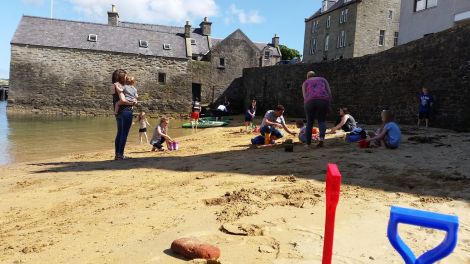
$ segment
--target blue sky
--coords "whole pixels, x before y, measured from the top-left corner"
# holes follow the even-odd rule
[[[280,0],[135,0],[53,0],[54,4],[53,18],[107,23],[107,13],[112,3],[116,4],[121,20],[126,21],[182,26],[186,20],[190,20],[193,25],[198,25],[204,16],[208,16],[213,23],[213,37],[224,37],[238,28],[242,29],[252,40],[260,42],[269,42],[275,33],[281,37],[281,43],[298,50],[302,53],[304,29],[304,19],[314,13],[321,5],[321,0],[296,0],[292,1]],[[8,78],[10,58],[10,42],[22,15],[49,17],[51,0],[14,0],[3,4],[0,19],[1,28],[0,35],[0,78]]]

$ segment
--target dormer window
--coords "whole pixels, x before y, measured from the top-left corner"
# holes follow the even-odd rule
[[[87,41],[88,40],[90,42],[97,42],[98,36],[95,34],[89,34],[88,37]]]
[[[139,47],[144,48],[148,48],[148,41],[144,40],[139,40]]]
[[[271,59],[270,58],[270,54],[271,55],[269,51],[265,51],[264,55],[264,59],[267,60]]]
[[[171,45],[169,44],[164,44],[163,47],[164,50],[171,50]]]
[[[196,45],[197,44],[195,39],[191,39],[191,45]]]

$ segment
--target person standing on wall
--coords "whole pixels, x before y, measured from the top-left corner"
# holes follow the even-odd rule
[[[322,77],[315,77],[315,72],[311,71],[307,73],[307,79],[302,86],[302,90],[304,101],[304,108],[307,119],[306,132],[306,139],[307,141],[305,146],[308,147],[311,145],[313,124],[316,118],[318,120],[320,133],[320,139],[317,147],[323,147],[326,131],[326,118],[332,99],[330,87],[328,81]]]
[[[135,102],[124,102],[121,106],[116,116],[117,132],[115,139],[115,160],[123,160],[129,158],[124,155],[124,151],[129,131],[132,124],[133,112],[133,105],[135,105]],[[114,111],[116,104],[120,101],[119,96],[124,90],[124,86],[126,82],[127,71],[120,69],[115,71],[112,75],[112,85],[113,109]]]
[[[425,122],[426,128],[428,128],[431,111],[431,109],[433,105],[433,101],[434,101],[433,97],[429,92],[429,90],[425,87],[423,87],[421,93],[418,93],[419,106],[418,123],[417,125],[419,129],[422,120],[426,121]]]

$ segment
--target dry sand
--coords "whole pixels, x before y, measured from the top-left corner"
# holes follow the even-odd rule
[[[184,263],[188,262],[172,255],[168,248],[174,239],[192,236],[221,247],[221,263],[296,263],[321,263],[325,206],[325,170],[328,162],[337,163],[343,176],[342,191],[337,213],[333,263],[404,263],[388,242],[386,235],[390,206],[397,205],[458,215],[460,219],[458,244],[453,254],[440,263],[470,263],[470,135],[442,130],[416,131],[405,129],[404,143],[399,150],[372,149],[364,150],[337,138],[328,140],[325,148],[307,150],[297,145],[292,153],[287,153],[280,147],[265,149],[250,149],[248,143],[252,136],[240,132],[240,126],[200,131],[197,135],[180,139],[181,151],[151,153],[147,147],[131,146],[128,154],[135,159],[123,161],[110,161],[113,152],[74,155],[46,161],[0,167],[0,263]],[[399,229],[404,239],[417,253],[432,248],[442,240],[444,235],[434,230],[405,226]],[[408,137],[432,136],[436,142],[422,143],[408,140]]]

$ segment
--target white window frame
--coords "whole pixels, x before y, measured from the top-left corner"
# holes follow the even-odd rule
[[[344,21],[344,10],[342,10],[340,14],[340,22],[338,23],[342,24]]]
[[[264,60],[269,60],[271,56],[271,55],[270,51],[265,51],[264,54]]]
[[[324,51],[328,51],[329,49],[329,35],[326,35],[325,40],[325,42]]]
[[[142,48],[148,48],[149,46],[149,45],[148,41],[144,40],[139,40],[139,47]]]
[[[197,45],[197,43],[195,39],[191,39],[191,45]]]
[[[98,35],[96,34],[89,34],[87,40],[87,41],[92,42],[97,42],[98,40]]]
[[[326,28],[330,28],[331,24],[331,17],[330,14],[327,18],[326,24]]]
[[[163,49],[166,50],[171,50],[171,45],[169,44],[163,44]]]
[[[379,41],[378,45],[381,46],[385,46],[385,39],[386,31],[384,30],[380,30],[379,33]]]
[[[316,53],[317,40],[316,38],[312,38],[311,40],[310,47],[310,55],[312,55]]]
[[[413,0],[414,2],[414,8],[413,6],[414,12],[418,12],[423,11],[427,9],[432,8],[438,6],[438,4],[439,0]],[[418,9],[418,2],[422,2],[424,6],[420,9]]]
[[[343,22],[346,23],[348,19],[348,9],[345,9],[344,18],[343,17]]]
[[[394,32],[394,47],[398,46],[398,44],[399,32]]]

